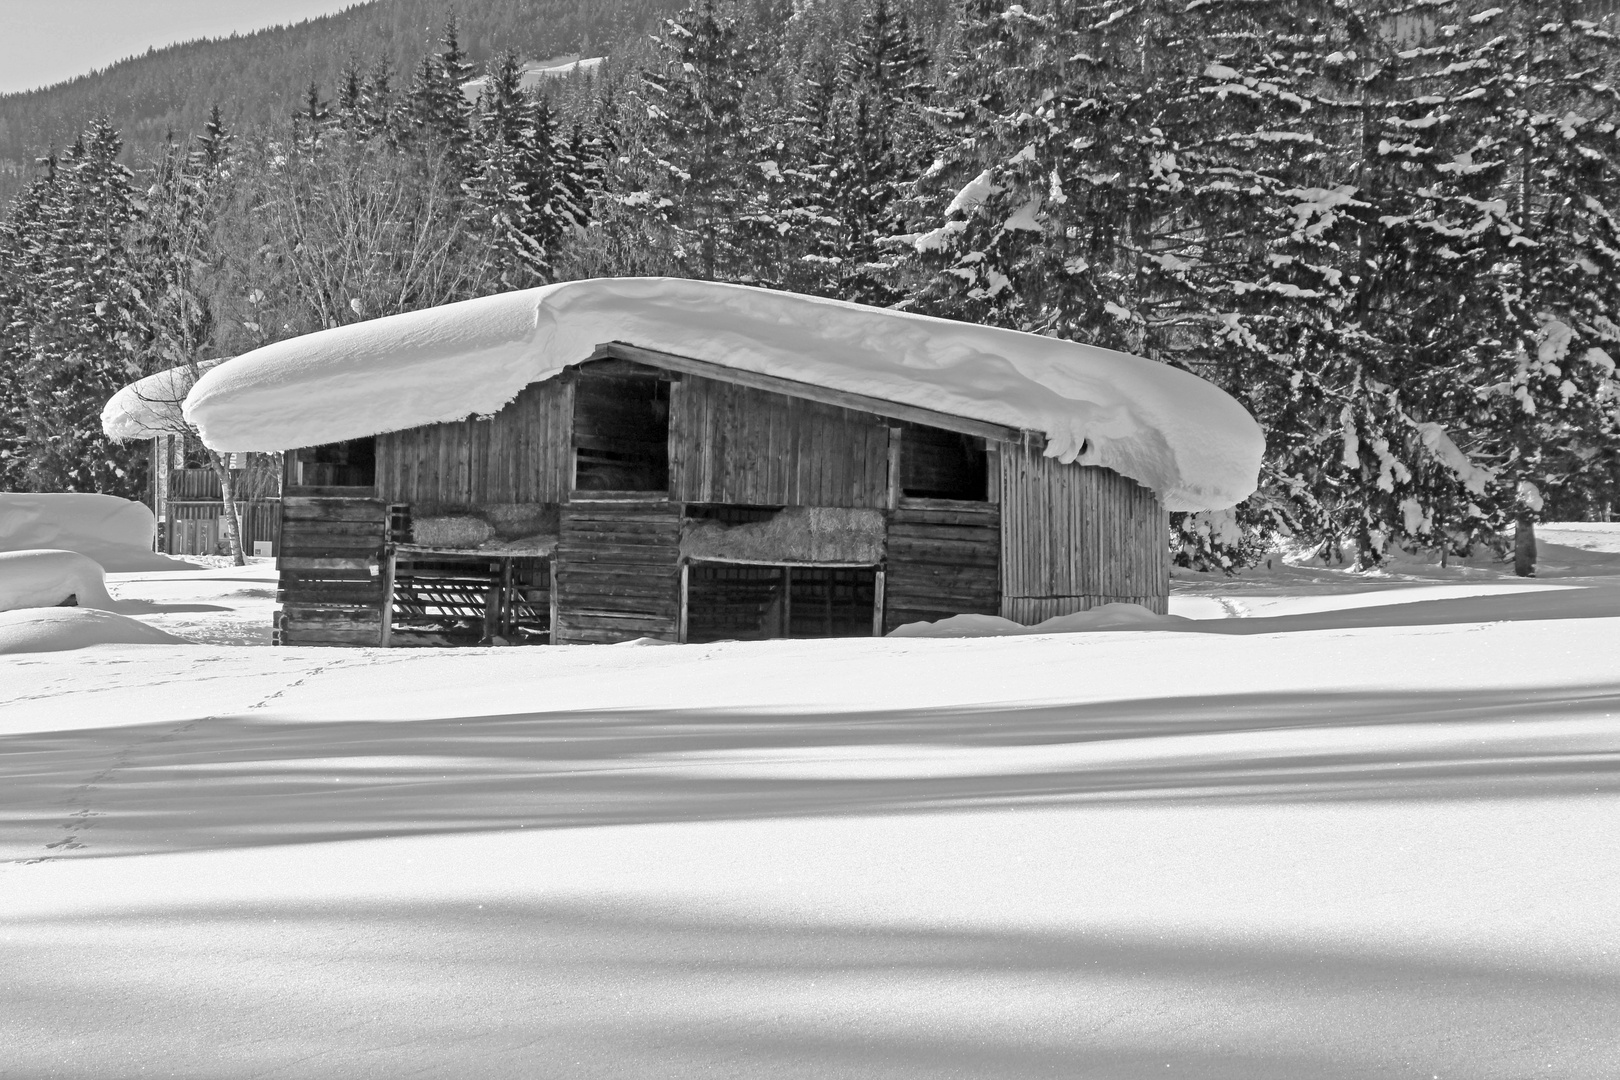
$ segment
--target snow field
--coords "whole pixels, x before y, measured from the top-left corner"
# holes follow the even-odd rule
[[[1480,566],[1359,576],[1292,566],[1247,579],[1179,581],[1173,608],[1215,606],[1166,630],[1021,636],[432,651],[108,646],[0,660],[0,1075],[355,1076],[821,1077],[1580,1078],[1620,1074],[1620,861],[1612,837],[1620,800],[1620,583],[1614,542],[1543,547],[1549,579],[1522,583]],[[271,608],[272,570],[264,566],[110,577],[116,604],[145,606],[144,621],[228,641]]]

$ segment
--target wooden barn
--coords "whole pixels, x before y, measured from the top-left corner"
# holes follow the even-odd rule
[[[350,437],[286,448],[280,523],[278,641],[290,645],[600,644],[646,637],[675,642],[881,635],[905,623],[982,612],[1028,624],[1115,601],[1166,611],[1169,576],[1166,501],[1157,490],[1087,456],[1108,456],[1065,428],[1075,461],[1048,455],[1051,432],[1009,420],[1040,419],[1039,411],[951,401],[974,394],[981,383],[918,366],[917,331],[944,339],[986,329],[725,285],[641,281],[589,283],[603,293],[569,305],[539,289],[528,299],[571,330],[537,343],[531,330],[503,330],[498,297],[449,308],[434,322],[408,316],[327,333],[339,381],[323,390],[306,382],[309,370],[276,355],[219,389],[204,378],[187,403],[211,440],[230,418],[275,411],[296,387],[328,415],[290,417],[269,436],[243,430],[224,444],[344,432]],[[865,348],[911,350],[892,379],[858,363],[851,378],[819,377],[822,366],[783,360]],[[399,388],[376,382],[363,419],[342,418],[344,399],[360,410],[366,373],[397,356]],[[478,381],[480,370],[503,387],[481,387],[500,407],[458,397],[445,378]],[[764,312],[765,329],[739,327],[734,293],[759,294]],[[518,344],[504,351],[445,329],[450,325]],[[1019,347],[1080,346],[994,330]],[[563,353],[531,367],[529,379],[508,358]],[[907,340],[896,343],[865,324],[884,328],[901,319]],[[1096,409],[1074,406],[1080,421],[1101,428]],[[432,410],[460,417],[401,425]],[[299,353],[325,362],[314,334]],[[1224,394],[1181,372],[1206,397]]]

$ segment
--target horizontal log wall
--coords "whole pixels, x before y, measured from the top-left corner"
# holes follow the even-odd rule
[[[1111,602],[1137,603],[1161,614],[1167,611],[1169,579],[1168,522],[1163,506],[1152,491],[1107,468],[1060,463],[1029,447],[1007,446],[1000,455],[1002,490],[1002,615],[1025,624]]]
[[[989,503],[903,498],[890,516],[887,539],[884,633],[908,622],[937,620],[959,614],[997,614],[1000,609],[1000,507]]]
[[[887,505],[889,422],[874,415],[688,374],[675,388],[671,403],[671,497],[686,502],[766,505],[882,508]]]
[[[571,502],[562,508],[560,538],[554,555],[556,614],[552,640],[557,644],[612,643],[647,637],[670,641],[679,640],[681,507],[668,501]]]
[[[572,479],[570,382],[560,378],[530,385],[493,417],[429,425],[377,436],[376,467],[378,494],[384,502],[413,503],[419,516],[438,507],[468,507],[492,503],[554,503],[564,500]]]
[[[282,606],[276,616],[276,640],[283,645],[379,646],[382,642],[385,584],[379,572],[387,539],[387,505],[376,499],[338,499],[289,496],[283,499],[278,599]]]

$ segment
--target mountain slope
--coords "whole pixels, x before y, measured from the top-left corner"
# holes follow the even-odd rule
[[[198,129],[215,102],[237,126],[251,126],[292,111],[312,78],[330,96],[351,53],[367,65],[380,56],[390,60],[400,87],[454,13],[460,23],[460,40],[476,64],[509,47],[525,57],[542,57],[589,48],[600,53],[648,28],[656,18],[679,8],[678,0],[382,0],[372,0],[330,16],[229,38],[194,41],[147,53],[52,87],[0,97],[0,206],[8,204],[34,159],[69,140],[93,117],[106,115],[124,135],[131,154],[156,146],[168,132],[184,133]]]

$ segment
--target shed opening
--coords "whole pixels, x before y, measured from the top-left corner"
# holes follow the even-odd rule
[[[573,436],[575,455],[575,491],[667,492],[669,484],[669,382],[655,376],[581,373],[575,386]]]
[[[978,501],[986,501],[988,497],[988,456],[982,440],[973,436],[917,424],[908,424],[901,428],[900,471],[900,492],[904,497]]]
[[[340,442],[304,448],[289,452],[289,483],[294,486],[344,487],[374,487],[376,475],[376,438],[369,436]]]
[[[766,566],[695,562],[688,567],[687,604],[687,641],[695,643],[736,640],[873,636],[877,567]]]
[[[391,644],[399,646],[446,646],[492,644],[547,644],[550,640],[550,561],[539,557],[496,557],[401,551],[396,557],[391,605]]]

